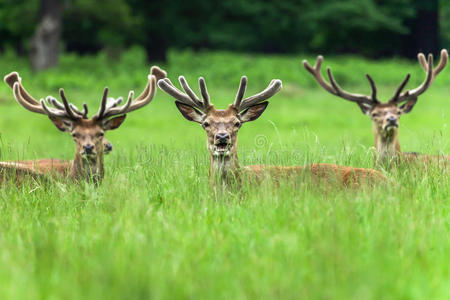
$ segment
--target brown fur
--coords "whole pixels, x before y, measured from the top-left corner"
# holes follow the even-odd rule
[[[277,182],[281,179],[295,179],[307,176],[314,183],[321,183],[342,185],[345,187],[358,187],[362,184],[374,185],[387,182],[386,178],[383,174],[376,170],[335,165],[335,164],[318,163],[302,166],[287,166],[259,165],[245,166],[244,169],[247,174],[256,177],[259,181],[267,175],[270,175],[271,179]]]
[[[409,163],[414,162],[430,164],[448,165],[449,156],[431,155],[415,153],[405,153],[401,151],[398,132],[400,116],[406,111],[394,103],[381,103],[375,106],[366,114],[371,118],[374,136],[375,152],[375,163],[396,161],[402,163]],[[388,118],[395,119],[395,126],[389,127]],[[413,106],[410,106],[408,112],[408,113]]]
[[[15,163],[20,166],[20,170],[26,170],[54,178],[61,177],[65,177],[76,181],[81,179],[96,182],[104,176],[103,155],[105,142],[103,129],[96,121],[90,120],[82,119],[73,124],[73,129],[70,130],[75,143],[75,155],[74,159],[70,161],[53,159],[44,159],[23,161],[11,162],[10,166],[9,164],[0,165],[0,169],[16,169]],[[83,145],[90,144],[94,145],[92,157],[87,158],[83,157]],[[59,128],[66,130],[68,128]]]
[[[387,181],[386,177],[378,171],[371,169],[356,168],[331,164],[314,164],[302,166],[294,166],[288,167],[265,165],[260,165],[248,166],[241,168],[239,165],[237,151],[237,134],[244,118],[249,116],[242,116],[231,104],[226,110],[216,110],[212,105],[201,117],[195,116],[196,112],[186,107],[180,109],[183,115],[189,119],[194,120],[201,123],[207,134],[207,148],[210,154],[210,177],[214,178],[217,177],[225,182],[229,182],[239,180],[243,171],[246,177],[254,177],[260,181],[265,175],[269,175],[273,180],[277,181],[281,178],[287,178],[292,177],[299,178],[305,175],[310,176],[313,181],[323,182],[342,185],[346,187],[352,186],[357,187],[364,182],[371,184],[378,183],[383,183]],[[228,147],[229,153],[227,156],[219,157],[215,154],[217,142],[217,133],[227,133],[230,137]],[[257,119],[262,112],[255,110],[246,113],[255,114]]]
[[[16,173],[19,169],[21,174],[36,174],[36,176],[61,177],[66,177],[74,181],[85,180],[97,183],[104,177],[104,170],[103,155],[106,149],[104,146],[107,142],[103,135],[105,131],[118,128],[124,121],[127,113],[145,106],[153,99],[156,91],[156,78],[164,78],[167,73],[154,65],[148,77],[148,82],[143,92],[133,101],[133,92],[129,92],[128,102],[119,108],[117,101],[108,106],[107,100],[108,88],[105,88],[98,113],[91,119],[87,118],[88,109],[85,103],[82,112],[67,102],[63,89],[59,89],[62,103],[51,97],[47,97],[47,102],[54,106],[50,109],[44,101],[39,102],[29,94],[21,84],[21,79],[16,71],[11,73],[4,78],[7,85],[11,87],[16,101],[29,111],[47,116],[60,131],[70,132],[75,143],[75,158],[71,161],[67,161],[48,159],[20,162],[6,162],[0,163],[0,171],[4,174]]]

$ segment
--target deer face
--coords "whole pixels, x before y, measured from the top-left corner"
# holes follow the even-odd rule
[[[407,113],[411,111],[416,101],[413,99],[400,106],[395,103],[391,102],[383,103],[378,103],[369,108],[365,109],[360,105],[363,112],[371,118],[374,128],[385,137],[397,131],[399,126],[399,121],[400,117],[403,113]]]
[[[103,121],[83,119],[76,121],[71,121],[54,118],[50,118],[57,128],[62,131],[71,133],[76,146],[76,153],[87,159],[96,157],[100,153],[109,153],[112,149],[112,145],[108,142],[104,136],[106,130],[112,130],[117,128],[124,122],[126,114],[124,115]]]
[[[275,94],[281,89],[282,84],[281,80],[274,79],[270,83],[268,87],[261,92],[250,97],[244,98],[247,82],[247,78],[242,75],[235,101],[224,110],[217,110],[210,101],[210,97],[206,87],[206,83],[202,77],[199,78],[199,86],[202,97],[202,101],[189,86],[184,76],[180,76],[179,81],[185,93],[177,89],[168,78],[162,79],[158,81],[159,87],[167,93],[176,99],[175,104],[183,116],[188,120],[201,124],[207,134],[207,148],[213,158],[222,157],[230,157],[237,158],[237,132],[243,123],[255,120],[263,113],[268,104],[267,100]]]
[[[399,126],[399,119],[401,114],[401,110],[394,104],[382,104],[378,105],[368,113],[368,114],[372,121],[376,129],[380,132],[387,134],[391,132],[395,132]]]
[[[218,110],[211,106],[203,113],[187,105],[181,103],[177,101],[176,104],[183,116],[187,119],[201,124],[207,135],[207,147],[210,154],[215,157],[227,157],[237,152],[237,134],[243,123],[255,120],[263,113],[269,102],[265,102],[255,105],[240,113],[238,111],[232,104],[226,110]]]

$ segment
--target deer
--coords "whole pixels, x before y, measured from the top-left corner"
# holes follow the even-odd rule
[[[247,84],[247,76],[242,76],[234,102],[225,109],[216,109],[211,102],[204,78],[200,77],[198,81],[202,99],[198,97],[188,84],[184,76],[180,76],[179,81],[184,92],[175,87],[169,78],[159,79],[158,87],[175,99],[175,104],[183,117],[189,121],[199,123],[205,131],[207,136],[207,149],[209,153],[210,163],[209,176],[214,186],[221,185],[230,186],[241,181],[241,177],[249,177],[261,181],[267,174],[277,182],[279,178],[303,175],[310,175],[315,179],[329,181],[337,181],[346,186],[357,185],[362,179],[375,182],[386,180],[385,176],[378,171],[369,169],[355,168],[324,163],[301,166],[256,165],[241,167],[238,160],[237,143],[238,132],[243,124],[258,119],[268,106],[268,99],[275,95],[282,88],[282,82],[278,79],[272,80],[266,89],[257,94],[244,98]]]
[[[41,172],[52,172],[59,173],[62,175],[67,175],[66,173],[72,162],[71,160],[64,160],[51,158],[49,159],[26,160],[18,161],[12,161],[0,162],[0,165],[7,166],[9,165],[12,166],[24,168],[31,168],[37,170]],[[113,149],[112,143],[103,136],[102,146],[103,152],[106,156],[111,153]],[[109,97],[107,101],[107,106],[114,107],[118,106],[123,100],[122,96],[116,99]],[[51,98],[53,102],[60,107],[63,105],[54,98]],[[73,108],[77,111],[80,111],[75,107]]]
[[[321,76],[321,67],[323,60],[323,56],[319,55],[313,67],[305,59],[303,62],[304,67],[315,79],[320,86],[326,91],[340,98],[357,104],[363,113],[372,120],[372,126],[375,144],[375,165],[407,162],[405,163],[418,162],[423,163],[444,162],[444,164],[449,161],[450,156],[420,154],[415,152],[402,152],[400,146],[398,129],[400,116],[411,112],[417,101],[419,96],[423,94],[431,85],[437,76],[444,68],[448,61],[448,50],[442,49],[439,64],[434,68],[433,59],[433,55],[429,54],[427,59],[423,53],[418,53],[418,60],[426,74],[424,81],[417,87],[411,90],[404,90],[410,78],[410,74],[408,74],[395,91],[394,95],[387,102],[383,102],[378,99],[376,85],[370,74],[365,74],[368,80],[371,88],[371,94],[367,95],[357,94],[348,92],[342,89],[335,79],[332,73],[331,68],[327,67],[328,82]]]
[[[0,172],[9,176],[14,174],[18,176],[29,175],[35,178],[61,178],[61,175],[71,181],[79,182],[83,181],[92,182],[97,186],[104,177],[104,167],[103,156],[106,150],[104,146],[106,140],[104,136],[106,131],[119,128],[125,120],[127,114],[144,107],[152,101],[156,92],[156,80],[166,77],[166,72],[156,66],[152,66],[145,90],[134,100],[134,92],[130,90],[126,103],[120,106],[122,99],[108,99],[108,86],[104,89],[99,108],[97,112],[92,118],[88,118],[88,107],[86,103],[83,104],[83,110],[79,110],[75,105],[69,103],[62,88],[58,91],[62,102],[50,96],[38,101],[27,92],[23,86],[21,78],[17,72],[13,72],[5,76],[4,80],[12,89],[15,100],[26,109],[35,113],[46,115],[59,130],[71,134],[75,144],[75,156],[73,160],[67,161],[47,159],[21,162],[0,162]]]

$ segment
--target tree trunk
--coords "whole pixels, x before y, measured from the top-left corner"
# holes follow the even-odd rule
[[[52,67],[57,66],[59,61],[59,48],[62,29],[62,18],[63,8],[61,0],[41,0],[40,15],[40,19],[31,42],[30,58],[32,67],[35,70],[43,70]]]

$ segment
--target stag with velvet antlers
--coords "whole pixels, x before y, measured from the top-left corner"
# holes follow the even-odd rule
[[[403,91],[410,78],[410,74],[408,74],[401,84],[397,88],[392,98],[388,101],[383,103],[377,97],[377,89],[374,81],[370,75],[366,75],[372,90],[371,95],[365,95],[350,93],[342,89],[337,83],[332,73],[330,68],[327,68],[328,82],[321,76],[321,67],[323,60],[323,56],[318,56],[315,64],[313,68],[305,59],[303,62],[304,66],[313,76],[322,88],[332,94],[341,98],[355,103],[359,106],[363,113],[371,118],[375,142],[375,159],[376,163],[386,163],[402,161],[441,162],[445,162],[449,160],[449,156],[431,155],[424,155],[416,153],[401,152],[398,135],[399,121],[401,115],[408,113],[412,110],[417,101],[419,96],[425,92],[431,85],[437,76],[444,68],[448,61],[448,54],[447,50],[442,50],[439,64],[435,68],[433,62],[433,55],[429,54],[427,59],[423,53],[418,53],[418,59],[420,64],[426,73],[425,80],[415,89]]]
[[[108,88],[104,89],[99,111],[89,120],[87,104],[83,104],[83,110],[79,110],[76,106],[68,102],[63,89],[59,90],[61,102],[50,96],[45,99],[38,101],[26,91],[17,72],[13,72],[5,77],[5,82],[12,88],[15,99],[27,110],[47,116],[60,131],[71,133],[75,144],[75,158],[71,161],[45,159],[33,161],[1,162],[0,169],[4,180],[10,173],[17,176],[28,175],[41,178],[54,177],[67,177],[74,181],[86,180],[97,184],[104,177],[104,168],[103,155],[110,147],[104,136],[105,131],[117,129],[123,122],[127,114],[143,107],[152,101],[156,92],[156,81],[166,76],[165,72],[154,65],[151,70],[145,90],[134,100],[134,92],[130,91],[127,102],[121,106],[122,98],[114,99],[108,97]]]
[[[240,85],[234,103],[229,105],[227,109],[216,109],[211,102],[204,79],[199,77],[199,86],[202,97],[202,101],[192,90],[184,77],[180,75],[179,80],[184,92],[175,87],[168,78],[159,80],[158,85],[161,89],[176,99],[175,104],[183,116],[188,120],[201,124],[207,135],[207,146],[210,156],[210,178],[217,179],[225,185],[239,181],[242,176],[253,177],[259,180],[266,175],[270,175],[275,181],[282,177],[288,177],[302,175],[310,175],[316,179],[336,182],[336,180],[345,185],[357,184],[363,179],[374,182],[386,180],[380,172],[373,170],[339,166],[331,164],[315,164],[304,166],[283,167],[279,166],[259,165],[241,167],[238,162],[237,143],[237,135],[239,130],[244,123],[256,120],[264,112],[268,105],[268,99],[275,95],[282,87],[282,81],[277,79],[272,80],[266,89],[259,93],[244,99],[247,82],[246,76],[241,77]]]

